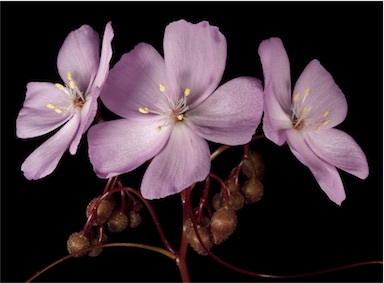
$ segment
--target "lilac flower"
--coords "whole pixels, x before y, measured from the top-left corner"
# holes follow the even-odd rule
[[[112,68],[100,97],[102,101],[109,109],[123,118],[106,122],[93,126],[88,134],[90,160],[98,177],[107,178],[131,171],[151,159],[141,184],[141,192],[146,199],[162,198],[179,192],[195,182],[205,179],[210,169],[210,152],[207,140],[222,144],[237,145],[244,144],[250,141],[261,119],[263,103],[261,82],[257,78],[245,77],[234,78],[218,88],[226,65],[226,39],[217,28],[206,22],[194,24],[181,20],[170,24],[165,28],[164,43],[164,58],[151,46],[145,43],[140,43],[130,52],[125,54],[117,64]]]
[[[341,179],[336,167],[365,180],[368,175],[368,164],[364,153],[351,136],[340,130],[334,128],[345,119],[347,112],[347,103],[344,95],[334,81],[332,77],[317,60],[312,60],[303,71],[297,82],[291,95],[290,67],[288,57],[280,38],[272,38],[262,42],[259,47],[259,54],[261,59],[264,75],[264,90],[265,94],[264,107],[263,130],[267,138],[279,145],[287,143],[294,155],[305,165],[310,169],[322,189],[333,202],[340,205],[345,198],[345,193]]]
[[[59,74],[65,84],[42,82],[30,82],[27,86],[26,98],[23,107],[20,111],[16,121],[16,133],[19,138],[30,138],[43,135],[61,127],[55,134],[29,155],[20,168],[27,179],[40,179],[52,173],[64,153],[69,148],[70,154],[75,154],[82,136],[92,123],[97,111],[97,100],[100,93],[100,89],[106,78],[109,71],[109,64],[112,54],[111,42],[113,37],[111,22],[106,24],[100,56],[100,39],[98,33],[89,26],[85,25],[70,33],[65,40],[58,54],[57,65]]]

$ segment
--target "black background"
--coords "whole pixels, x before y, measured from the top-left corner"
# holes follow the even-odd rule
[[[56,67],[56,55],[68,33],[84,24],[89,24],[101,34],[107,22],[111,20],[115,31],[113,65],[138,43],[143,41],[151,44],[161,52],[164,28],[172,21],[182,18],[192,22],[206,20],[220,28],[228,43],[227,67],[222,82],[243,75],[255,76],[263,79],[257,49],[262,40],[276,35],[282,39],[290,59],[293,84],[311,59],[317,58],[332,75],[346,96],[349,106],[348,117],[338,128],[348,132],[365,151],[370,167],[370,175],[364,182],[342,171],[341,176],[345,185],[347,198],[340,208],[326,198],[308,170],[293,157],[287,146],[278,147],[267,140],[258,141],[253,147],[263,154],[266,161],[265,192],[263,199],[257,205],[248,205],[238,212],[239,223],[236,232],[226,241],[211,251],[229,263],[249,271],[281,275],[309,272],[360,262],[382,259],[383,243],[382,124],[383,88],[383,2],[1,2],[1,281],[24,281],[50,263],[66,255],[66,240],[71,233],[82,229],[86,219],[84,213],[87,203],[102,192],[105,182],[96,178],[88,161],[86,139],[82,140],[79,153],[75,156],[66,154],[54,174],[38,181],[27,181],[20,171],[21,162],[47,137],[25,140],[15,137],[15,120],[25,97],[26,84],[31,81],[60,82]],[[121,248],[109,248],[96,258],[85,257],[67,260],[38,277],[36,281],[180,281],[180,275],[174,262],[161,255],[145,250]],[[283,282],[334,281],[353,282],[382,281],[382,265],[374,265],[354,268],[311,277],[286,280],[267,279],[241,274],[222,266],[210,257],[202,257],[190,249],[187,256],[192,281],[244,281]],[[153,203],[170,242],[177,247],[180,230],[181,209],[179,197],[175,196]],[[162,246],[149,214],[144,212],[142,226],[122,233],[110,235],[111,242],[126,241]],[[241,150],[237,148],[229,150],[212,163],[212,171],[224,177],[239,161]],[[138,186],[143,167],[126,176],[127,185]],[[201,192],[198,186],[193,194]]]

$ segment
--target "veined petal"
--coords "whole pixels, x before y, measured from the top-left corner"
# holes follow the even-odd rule
[[[266,98],[270,96],[274,96],[284,113],[289,113],[291,106],[291,88],[290,65],[287,53],[280,38],[272,38],[263,41],[259,46],[258,52],[261,60],[264,77],[264,87],[268,89],[269,93],[266,93]],[[269,114],[280,115],[281,113],[274,114],[273,112]]]
[[[108,22],[105,28],[102,44],[100,61],[98,71],[94,81],[93,84],[94,87],[101,87],[104,82],[105,81],[109,71],[110,67],[110,61],[112,57],[113,52],[111,43],[114,36],[114,34],[111,22]]]
[[[194,123],[199,134],[204,138],[211,141],[223,144],[234,145],[238,145],[248,143],[251,139],[260,122],[263,109],[263,92],[260,80],[250,77],[239,77],[228,82],[220,86],[215,92],[199,105],[187,112],[185,116],[186,121],[190,121]]]
[[[300,103],[302,110],[305,106],[308,110],[308,113],[305,119],[314,129],[318,128],[325,129],[333,127],[341,123],[345,119],[347,112],[347,102],[344,95],[328,71],[322,66],[318,60],[312,60],[306,67],[297,81],[294,90],[294,97],[296,94],[297,101],[293,103]]]
[[[98,102],[97,100],[99,96],[100,92],[100,88],[96,87],[93,91],[92,95],[88,96],[88,100],[85,102],[80,111],[81,120],[80,123],[78,130],[70,146],[69,151],[73,156],[77,151],[78,146],[83,135],[88,129],[94,120],[95,117],[97,112],[98,106]]]
[[[168,143],[160,153],[152,160],[147,169],[143,178],[141,186],[141,192],[144,198],[149,199],[157,199],[166,197],[180,192],[195,182],[201,181],[205,179],[209,173],[210,167],[210,152],[207,142],[202,138],[196,134],[183,123],[177,123],[174,127]]]
[[[227,51],[226,39],[217,27],[209,25],[209,23],[205,21],[195,24],[190,23],[182,20],[171,23],[166,27],[164,37],[164,57],[166,62],[167,72],[171,81],[172,93],[181,97],[186,89],[190,89],[190,94],[188,97],[190,107],[193,107],[202,101],[216,89],[220,82],[225,68]]]
[[[21,169],[24,173],[25,177],[30,180],[34,180],[42,178],[52,173],[57,166],[63,155],[68,148],[76,132],[79,125],[80,119],[80,115],[74,115],[62,128],[28,156],[26,160],[22,163]]]
[[[322,190],[324,191],[331,201],[335,202],[336,204],[340,205],[345,198],[346,197],[343,184],[341,180],[340,176],[337,170],[334,166],[320,158],[315,154],[305,141],[301,132],[292,129],[292,130],[287,131],[287,142],[292,152],[300,162],[307,166],[310,170],[317,181]]]
[[[280,38],[271,38],[261,43],[258,50],[262,65],[264,77],[264,108],[263,129],[267,138],[279,145],[282,145],[286,140],[284,130],[292,128],[292,123],[290,119],[291,107],[291,90],[290,67],[288,56]]]
[[[60,76],[65,83],[69,86],[68,72],[70,72],[73,80],[81,91],[85,92],[93,80],[99,67],[100,53],[100,39],[98,33],[89,26],[87,25],[83,25],[78,29],[71,32],[66,38],[59,52],[57,60],[57,65]]]
[[[16,133],[19,138],[29,138],[43,135],[59,127],[66,122],[72,117],[73,113],[65,111],[61,107],[72,103],[71,98],[62,91],[57,88],[54,84],[45,82],[32,82],[27,84],[26,96],[23,107],[20,111],[16,120]]]
[[[160,91],[160,84],[169,85],[166,76],[164,59],[161,56],[151,45],[144,43],[140,43],[131,51],[123,55],[110,71],[101,93],[100,98],[107,108],[119,116],[127,118],[142,118],[146,116],[139,112],[139,108],[157,109],[157,104],[166,100],[165,94]]]
[[[308,145],[314,152],[319,157],[332,165],[360,178],[365,179],[369,173],[368,163],[365,155],[363,151],[351,136],[340,130],[331,128],[320,132],[308,132],[306,140]]]
[[[169,138],[171,127],[163,127],[160,131],[156,130],[161,121],[154,119],[147,119],[139,121],[127,119],[119,119],[101,123],[91,127],[88,133],[89,157],[97,176],[101,178],[109,178],[121,174],[129,172],[153,157],[162,149]]]

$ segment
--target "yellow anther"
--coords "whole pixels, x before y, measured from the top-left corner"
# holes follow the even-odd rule
[[[55,104],[50,103],[46,105],[48,106],[47,107],[51,109],[54,109],[55,108]]]
[[[156,127],[156,131],[160,131],[162,127],[161,126],[157,126],[159,127]]]
[[[295,94],[293,99],[295,100],[293,101],[298,101],[299,97],[300,97],[300,93],[297,93]]]
[[[184,95],[187,96],[190,94],[190,89],[188,88],[186,88],[184,92]]]
[[[139,108],[139,112],[145,114],[149,113],[149,109],[146,107],[142,107],[144,108]]]
[[[74,81],[71,80],[69,83],[70,88],[72,89],[76,88],[76,83],[75,85]]]
[[[159,84],[159,88],[161,92],[165,92],[165,86],[163,84]]]
[[[67,72],[67,77],[69,81],[72,81],[72,76],[70,71]]]
[[[307,106],[305,106],[302,111],[302,114],[305,115],[306,115],[309,109],[309,107]]]
[[[59,83],[56,83],[55,86],[60,90],[64,89],[64,86]]]
[[[309,87],[306,87],[304,91],[304,97],[307,97],[308,95],[310,90]]]
[[[329,111],[325,111],[322,116],[322,117],[326,117],[329,113]]]
[[[315,129],[316,131],[320,130],[320,129],[322,125],[318,125]]]
[[[177,118],[179,121],[183,120],[184,116],[183,114],[179,114],[177,117]]]
[[[63,111],[59,108],[55,108],[55,112],[58,113],[62,113]]]
[[[328,120],[324,120],[322,123],[322,125],[326,125],[330,123],[331,121],[331,119],[326,119]]]

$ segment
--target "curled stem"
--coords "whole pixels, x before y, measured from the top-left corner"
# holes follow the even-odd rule
[[[140,248],[160,253],[170,258],[171,259],[176,261],[176,259],[175,255],[171,252],[165,249],[149,245],[142,244],[136,243],[110,243],[106,244],[102,244],[92,247],[87,248],[70,254],[59,259],[47,266],[28,279],[25,283],[29,283],[42,274],[53,267],[66,260],[76,256],[77,255],[82,253],[87,252],[95,248],[100,249],[98,248],[119,247],[127,247]]]

